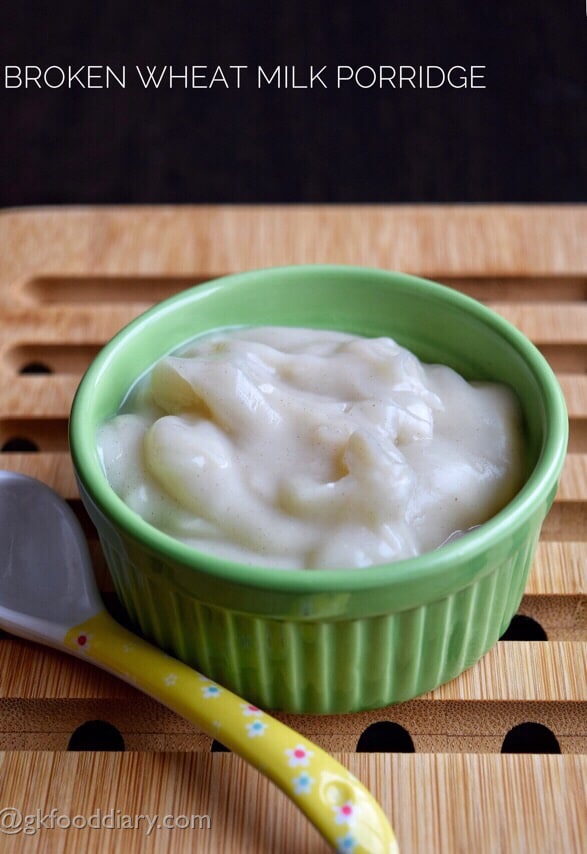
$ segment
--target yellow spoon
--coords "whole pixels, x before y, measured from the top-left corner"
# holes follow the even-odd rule
[[[120,626],[105,610],[95,583],[85,538],[73,512],[58,494],[40,481],[10,472],[0,472],[0,627],[19,636],[61,649],[87,660],[130,683],[161,702],[228,747],[272,780],[301,810],[334,849],[355,854],[390,854],[398,851],[395,835],[382,809],[367,789],[344,767],[316,745],[261,710]]]

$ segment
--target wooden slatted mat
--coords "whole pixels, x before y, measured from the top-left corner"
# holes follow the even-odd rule
[[[491,305],[528,335],[550,361],[563,387],[570,414],[570,448],[558,495],[544,528],[524,600],[506,636],[479,664],[449,684],[410,702],[373,712],[337,717],[279,716],[334,753],[371,787],[392,819],[403,852],[584,852],[587,848],[587,208],[570,207],[219,207],[170,208],[33,209],[0,214],[0,467],[38,476],[63,494],[83,522],[107,606],[119,613],[96,535],[79,501],[67,448],[67,416],[80,375],[103,343],[148,305],[187,286],[224,273],[290,263],[347,263],[398,269],[439,280]],[[300,852],[325,850],[322,841],[282,794],[234,755],[213,750],[210,739],[158,704],[83,662],[5,635],[0,638],[0,822],[9,806],[43,824],[12,834],[0,833],[1,851],[121,851]],[[168,816],[180,817],[172,828],[161,823]],[[146,833],[152,817],[161,825]]]

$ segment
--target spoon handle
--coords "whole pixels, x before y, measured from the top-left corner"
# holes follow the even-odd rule
[[[393,830],[378,803],[364,786],[346,769],[325,751],[282,723],[226,689],[120,626],[104,609],[91,618],[69,630],[63,641],[67,649],[141,689],[193,723],[251,764],[275,783],[296,804],[332,847],[339,851],[357,854],[390,854],[398,850]]]

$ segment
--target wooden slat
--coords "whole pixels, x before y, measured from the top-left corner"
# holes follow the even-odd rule
[[[73,465],[68,454],[64,452],[59,454],[47,453],[3,453],[0,457],[0,461],[4,469],[35,477],[48,484],[66,499],[76,498],[79,494],[73,472]]]
[[[447,684],[423,696],[431,700],[496,700],[587,701],[587,670],[585,666],[587,643],[544,642],[504,642],[497,645],[484,656],[478,664]],[[60,653],[37,648],[36,645],[17,639],[4,638],[0,643],[0,673],[3,679],[0,688],[2,698],[61,698],[128,697],[135,694],[132,689],[90,665]]]
[[[564,465],[559,489],[557,495],[557,501],[587,501],[587,454],[568,454]]]
[[[573,596],[579,594],[587,595],[587,575],[585,571],[585,544],[581,542],[539,542],[535,560],[529,578],[526,590],[528,594],[538,595],[557,594]]]
[[[148,754],[15,752],[0,757],[2,801],[20,810],[23,815],[49,815],[53,809],[63,817],[106,815],[157,816],[160,824],[165,816],[208,816],[211,823],[196,821],[196,830],[156,828],[147,836],[143,818],[136,829],[109,830],[42,828],[32,835],[17,834],[2,839],[3,852],[103,852],[106,838],[109,852],[179,852],[191,850],[240,854],[246,851],[291,854],[329,850],[292,804],[266,780],[233,755],[190,753]],[[461,754],[376,756],[337,753],[337,757],[375,793],[395,827],[401,851],[413,853],[475,851],[480,853],[538,851],[547,854],[584,851],[587,844],[587,817],[583,796],[587,786],[587,758],[576,756],[502,756]]]
[[[256,267],[294,263],[354,263],[393,268],[430,275],[525,275],[551,273],[583,274],[587,266],[587,248],[585,241],[587,213],[584,207],[571,205],[540,208],[518,205],[483,207],[435,206],[250,206],[226,207],[61,209],[57,217],[55,210],[4,212],[0,238],[3,273],[12,284],[32,275],[46,274],[176,274],[229,272]]]

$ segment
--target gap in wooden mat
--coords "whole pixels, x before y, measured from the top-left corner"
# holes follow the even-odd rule
[[[502,746],[501,753],[546,754],[561,754],[561,746],[553,731],[543,724],[532,721],[526,721],[515,726],[508,732]]]
[[[90,276],[39,276],[28,281],[24,287],[24,293],[40,303],[131,302],[156,302],[184,289],[221,276],[223,272],[159,276],[158,275]],[[549,302],[574,302],[587,300],[587,276],[453,276],[440,273],[428,275],[431,279],[441,282],[484,302],[495,300]]]
[[[569,419],[569,440],[568,449],[569,453],[578,454],[587,454],[587,418],[574,417]]]
[[[357,742],[356,752],[392,752],[411,753],[415,752],[414,742],[408,730],[404,725],[391,721],[385,720],[372,723],[362,732]]]
[[[571,594],[525,594],[518,611],[512,621],[510,640],[540,640],[539,633],[543,632],[546,636],[544,640],[560,642],[587,642],[587,596],[581,593]]]
[[[82,344],[74,343],[67,344],[43,343],[22,343],[8,350],[5,357],[9,365],[15,373],[24,376],[43,376],[55,374],[74,375],[81,376],[102,347],[104,342]]]
[[[21,452],[68,452],[68,420],[64,418],[0,418],[0,453]]]
[[[587,300],[587,276],[489,276],[485,275],[463,276],[444,275],[440,273],[426,276],[463,292],[483,302],[498,301],[525,302],[574,302]]]
[[[75,729],[69,740],[67,747],[67,751],[124,751],[125,747],[124,740],[119,730],[109,722],[97,719],[85,722]]]
[[[499,640],[502,641],[545,641],[549,639],[543,626],[536,620],[532,617],[522,614],[515,614],[506,630]]]
[[[42,304],[65,303],[151,303],[158,302],[189,287],[201,284],[217,277],[222,274],[208,274],[197,273],[178,276],[145,275],[113,276],[42,276],[31,279],[24,286],[24,294]]]
[[[549,363],[554,371],[560,374],[583,374],[587,373],[587,344],[582,343],[562,344],[551,345],[538,343],[538,348]]]
[[[399,705],[369,712],[338,716],[289,715],[276,712],[276,716],[328,751],[382,753],[411,752],[412,746],[416,753],[457,753],[544,752],[541,739],[512,744],[510,733],[520,727],[551,732],[563,753],[586,753],[587,737],[584,724],[587,706],[584,702],[548,701],[434,701],[417,699]],[[214,743],[199,730],[146,697],[138,695],[131,704],[127,699],[95,697],[83,698],[69,696],[57,699],[14,698],[0,710],[0,749],[34,749],[67,750],[72,736],[84,722],[100,720],[114,726],[130,750],[222,751],[221,743]]]

